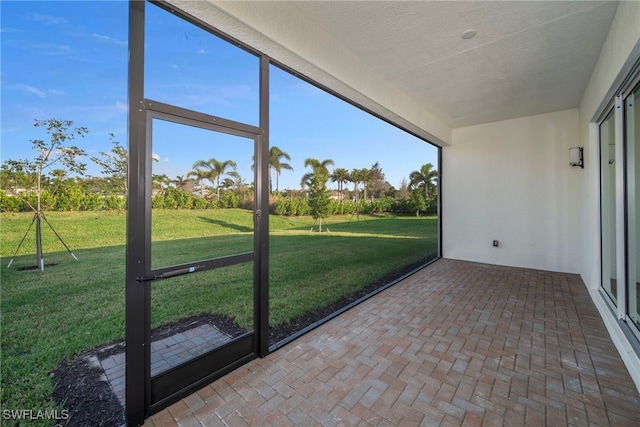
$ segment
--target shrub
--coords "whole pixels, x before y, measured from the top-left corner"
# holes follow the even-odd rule
[[[6,195],[4,191],[0,191],[0,212],[18,212],[26,210],[28,208],[21,197],[17,197],[11,196]]]
[[[104,197],[102,201],[102,208],[105,210],[122,210],[126,208],[126,198],[120,196],[116,194],[109,194]]]
[[[226,191],[221,195],[220,200],[220,207],[225,208],[237,208],[239,205],[239,197],[232,191]]]
[[[152,198],[152,208],[157,209],[165,208],[164,207],[164,203],[165,199],[163,194],[158,194]]]
[[[94,211],[99,209],[102,204],[102,199],[100,195],[96,193],[84,192],[81,204],[81,209],[85,211]]]
[[[299,202],[298,207],[296,213],[296,215],[301,216],[309,215],[311,212],[311,208],[308,202],[307,198],[301,198]]]
[[[192,208],[195,209],[206,209],[208,208],[208,204],[207,200],[200,197],[191,197]]]
[[[273,214],[278,215],[290,215],[288,209],[289,204],[287,198],[283,197],[279,197],[272,206],[271,210]]]

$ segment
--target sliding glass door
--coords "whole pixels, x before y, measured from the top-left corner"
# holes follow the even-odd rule
[[[627,202],[627,244],[628,258],[627,281],[628,303],[628,316],[631,323],[640,328],[639,298],[640,294],[640,254],[638,250],[640,243],[640,198],[638,194],[640,187],[640,109],[637,105],[640,101],[640,85],[637,85],[625,100],[625,134],[627,165]]]
[[[638,105],[640,98],[640,75],[638,75],[616,96],[614,104],[599,125],[600,150],[601,206],[601,245],[602,265],[601,289],[619,318],[627,324],[632,333],[640,339],[640,230],[640,197],[638,193],[640,186],[640,109]]]
[[[615,135],[615,117],[613,108],[600,125],[601,177],[601,215],[602,237],[602,288],[614,304],[617,302],[616,234],[616,158]]]

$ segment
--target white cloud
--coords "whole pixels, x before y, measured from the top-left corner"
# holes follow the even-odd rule
[[[123,111],[127,111],[128,108],[127,104],[123,103],[119,102],[121,101],[116,101],[116,108],[119,110]]]
[[[24,84],[17,84],[16,87],[18,89],[37,96],[41,98],[45,98],[46,96],[45,92],[35,87]]]
[[[66,92],[60,90],[52,89],[48,89],[48,91],[47,92],[52,94],[55,95],[62,95]]]
[[[200,54],[206,54],[207,52],[206,50],[202,49],[199,50],[195,53]]]
[[[25,31],[21,29],[9,28],[5,27],[1,27],[0,29],[0,33],[21,33],[25,32]]]
[[[93,35],[92,33],[92,37],[102,42],[114,44],[122,46],[126,46],[128,45],[127,41],[124,41],[113,38],[109,36],[97,34],[94,33]]]
[[[39,51],[43,54],[48,55],[63,55],[67,54],[72,53],[71,47],[67,45],[56,44],[50,43],[39,43],[37,44],[25,45],[24,48]]]
[[[47,25],[55,25],[68,23],[65,17],[60,17],[49,15],[33,13],[29,15],[32,21],[41,22]]]

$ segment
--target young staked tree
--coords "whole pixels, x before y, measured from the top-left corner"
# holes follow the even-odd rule
[[[329,217],[331,214],[331,192],[327,188],[327,183],[329,179],[329,175],[325,168],[317,167],[309,178],[308,183],[309,190],[308,195],[309,204],[313,218],[318,220],[319,228],[319,232],[322,232],[322,220]]]
[[[83,176],[87,165],[80,160],[85,155],[85,151],[74,145],[68,145],[77,137],[83,137],[88,133],[88,129],[84,127],[72,128],[73,122],[68,120],[60,120],[53,118],[45,120],[35,120],[34,127],[39,128],[44,128],[49,137],[49,141],[37,139],[31,140],[32,146],[37,154],[34,160],[13,161],[12,164],[20,169],[29,171],[35,175],[36,197],[35,205],[25,199],[25,201],[35,214],[33,220],[36,224],[36,245],[37,267],[44,271],[44,262],[42,244],[41,221],[44,217],[44,211],[50,206],[44,206],[42,202],[42,183],[43,173],[55,170],[55,175],[60,178],[72,174]],[[72,256],[77,259],[69,249]],[[59,239],[64,243],[58,234]]]
[[[329,217],[331,213],[331,192],[327,189],[327,185],[330,175],[328,168],[329,165],[334,165],[333,159],[328,159],[321,161],[314,158],[306,158],[304,164],[305,167],[309,167],[313,170],[307,173],[302,177],[301,182],[302,188],[308,187],[308,200],[312,215],[314,219],[319,220],[319,231],[322,232],[322,219]]]

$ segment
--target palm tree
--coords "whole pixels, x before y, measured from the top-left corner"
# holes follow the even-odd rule
[[[337,182],[338,186],[339,200],[341,204],[343,200],[343,184],[348,181],[349,173],[347,169],[343,168],[335,168],[332,174],[331,173],[331,178],[332,182]]]
[[[55,169],[49,172],[49,174],[54,178],[56,178],[57,182],[62,182],[66,176],[67,174],[66,170],[62,169]]]
[[[236,183],[232,178],[227,177],[223,179],[221,186],[226,190],[232,189],[234,188]]]
[[[235,171],[237,167],[236,161],[231,160],[227,160],[220,162],[213,158],[208,160],[212,167],[212,171],[216,174],[216,182],[217,200],[219,203],[220,197],[220,177],[227,173],[227,169],[231,167]]]
[[[172,180],[171,179],[171,183],[175,185],[178,189],[184,190],[189,181],[189,179],[185,179],[184,175],[179,175],[181,176],[176,176],[176,179]]]
[[[328,165],[334,165],[334,161],[332,159],[328,159],[321,161],[317,159],[313,158],[306,158],[304,164],[305,167],[312,167],[312,172],[304,174],[301,180],[301,187],[309,186],[310,180],[312,179],[316,169],[321,169],[328,176],[330,175],[328,169]]]
[[[194,179],[198,185],[200,189],[201,197],[205,199],[204,192],[205,187],[204,182],[204,180],[208,179],[209,175],[209,172],[205,170],[194,167],[194,170],[190,171],[187,175],[187,176],[192,177],[194,177]]]
[[[166,174],[153,174],[152,177],[152,186],[156,186],[159,190],[160,194],[164,194],[164,192],[165,184],[169,184],[170,180]]]
[[[355,169],[355,168],[350,172],[348,180],[354,184],[354,194],[356,207],[360,205],[358,205],[359,193],[358,186],[361,181],[362,183],[362,174],[361,169]]]
[[[419,188],[423,188],[424,190],[425,200],[429,200],[431,195],[435,195],[437,191],[438,171],[434,169],[432,163],[428,163],[420,167],[420,171],[412,171],[409,176],[410,180],[409,186],[414,189]]]
[[[214,158],[212,158],[206,161],[201,160],[194,163],[193,168],[201,168],[205,169],[208,173],[206,179],[215,184],[217,196],[218,203],[220,199],[220,177],[226,173],[228,168],[231,167],[235,170],[237,167],[237,163],[231,160],[219,161]]]
[[[269,152],[269,190],[272,194],[272,183],[271,178],[273,169],[276,173],[276,192],[280,191],[279,190],[279,186],[278,179],[280,174],[283,169],[288,170],[293,170],[293,168],[290,164],[285,162],[283,163],[281,159],[291,160],[291,157],[276,146],[271,146]]]
[[[233,186],[241,200],[244,199],[246,193],[248,189],[248,185],[244,181],[242,177],[236,170],[231,171],[227,174],[234,179],[234,184]]]
[[[367,196],[367,190],[370,185],[372,177],[372,175],[371,170],[370,170],[366,168],[362,168],[360,171],[360,175],[361,181],[363,184],[363,189],[364,191],[363,198],[366,202]]]

